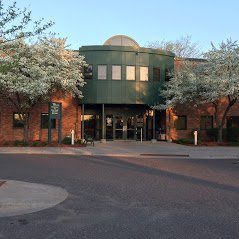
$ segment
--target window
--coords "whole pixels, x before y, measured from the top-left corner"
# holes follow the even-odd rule
[[[213,128],[213,116],[201,116],[200,119],[200,129],[202,130],[209,129]]]
[[[48,113],[42,113],[41,116],[41,129],[48,129],[48,119],[49,121]],[[56,127],[56,119],[52,119],[51,122],[51,128],[55,129]]]
[[[24,114],[13,113],[13,127],[16,128],[23,128],[24,126],[24,122],[23,120]]]
[[[140,67],[140,81],[148,81],[148,67]]]
[[[119,65],[112,65],[112,80],[121,80],[121,66]]]
[[[169,81],[172,77],[172,74],[170,70],[169,69],[165,69],[165,81]]]
[[[126,66],[126,80],[135,80],[135,66]]]
[[[178,130],[186,130],[187,128],[187,116],[174,116],[174,127]]]
[[[227,118],[227,128],[239,128],[239,116],[230,116],[228,117]]]
[[[156,68],[155,66],[153,69],[153,81],[160,81],[160,68],[158,67]]]
[[[106,80],[107,78],[107,66],[105,65],[98,65],[98,79],[101,80]]]
[[[85,80],[89,80],[93,79],[93,65],[89,65],[85,67],[84,68],[84,78]]]

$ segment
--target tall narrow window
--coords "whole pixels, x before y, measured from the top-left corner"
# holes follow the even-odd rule
[[[107,78],[107,66],[105,65],[98,65],[98,79],[101,80],[106,80]]]
[[[174,127],[178,130],[186,130],[187,128],[187,116],[174,116]]]
[[[126,80],[135,80],[135,66],[126,66]]]
[[[213,116],[201,116],[200,119],[200,129],[202,130],[209,129],[213,128]]]
[[[140,67],[140,81],[148,81],[148,67]]]
[[[239,128],[239,116],[230,116],[228,117],[227,118],[227,128]]]
[[[160,68],[158,67],[154,67],[153,70],[153,81],[160,81]]]
[[[112,65],[112,80],[121,80],[121,66],[119,65]]]
[[[89,80],[93,79],[93,65],[89,65],[85,67],[84,68],[84,78],[85,80]]]

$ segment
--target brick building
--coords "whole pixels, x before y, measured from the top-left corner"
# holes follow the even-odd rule
[[[0,106],[1,110],[0,115],[0,141],[10,141],[23,140],[24,132],[23,125],[15,109],[9,104],[6,101],[0,100]],[[81,108],[76,100],[71,96],[67,96],[63,97],[59,94],[52,97],[51,102],[57,102],[62,103],[62,136],[70,135],[70,131],[74,129],[78,133],[80,132],[81,116]],[[42,103],[36,105],[31,113],[29,125],[29,141],[38,141],[47,142],[48,136],[48,103]],[[52,123],[52,141],[57,141],[58,137],[58,121],[54,119]],[[79,135],[76,136],[79,137]]]
[[[159,85],[165,81],[169,80],[168,75],[168,71],[180,66],[180,61],[174,59],[174,54],[170,52],[157,50],[148,48],[142,48],[131,38],[124,36],[114,36],[106,41],[104,45],[100,46],[84,46],[80,48],[80,54],[85,56],[86,61],[89,65],[85,72],[85,80],[87,83],[83,89],[84,98],[78,101],[70,96],[63,97],[59,94],[52,97],[51,101],[62,103],[62,137],[69,135],[71,130],[74,129],[76,133],[76,138],[81,139],[85,134],[89,134],[97,140],[141,140],[171,140],[187,138],[193,138],[193,131],[197,129],[201,138],[206,139],[206,129],[215,127],[214,109],[211,105],[207,105],[200,107],[193,105],[186,105],[175,108],[162,111],[153,110],[149,107],[154,103],[155,97],[157,98]],[[15,109],[11,107],[8,103],[0,99],[0,141],[14,141],[23,139],[23,126]],[[29,140],[34,141],[47,141],[48,133],[48,103],[37,104],[31,114],[31,119],[29,125]],[[236,103],[229,112],[225,127],[230,126],[239,127],[239,103]],[[57,133],[58,129],[57,120],[52,121],[52,140],[57,142]],[[223,100],[220,109],[225,107]]]

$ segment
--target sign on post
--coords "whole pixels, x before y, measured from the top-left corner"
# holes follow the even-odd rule
[[[48,122],[48,144],[52,143],[51,142],[51,135],[52,119],[58,119],[58,143],[61,144],[61,138],[62,120],[62,104],[57,102],[49,102],[48,105],[48,117],[49,121]]]

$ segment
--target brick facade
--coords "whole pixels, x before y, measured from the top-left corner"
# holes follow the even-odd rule
[[[57,93],[51,100],[53,102],[62,102],[62,140],[66,135],[70,135],[70,130],[74,129],[76,133],[76,137],[80,139],[81,131],[81,108],[73,97],[69,95],[64,97]],[[23,140],[23,128],[13,128],[13,114],[17,112],[13,107],[2,100],[0,100],[0,141],[8,141]],[[48,103],[43,103],[41,104],[37,104],[32,111],[29,126],[29,141],[41,141],[46,142],[48,137],[48,129],[41,129],[41,113],[48,113]],[[56,122],[56,129],[52,129],[52,142],[57,141],[58,137],[58,126]]]
[[[206,130],[202,129],[200,129],[200,120],[201,116],[212,116],[213,118],[213,127],[216,128],[216,124],[214,114],[215,110],[213,106],[210,104],[206,104],[201,106],[191,105],[185,105],[176,107],[175,109],[167,110],[166,116],[167,128],[168,130],[169,122],[169,110],[170,112],[170,136],[167,130],[167,137],[171,137],[169,138],[173,140],[182,139],[193,139],[193,134],[194,130],[198,130],[199,136],[202,140],[208,140],[206,133]],[[174,116],[186,116],[187,120],[187,129],[185,130],[177,130],[175,127],[175,120]],[[231,116],[239,116],[239,102],[236,102],[232,107],[228,113],[227,118]],[[227,103],[227,98],[224,98],[220,103],[219,105],[218,112],[219,119],[221,120]],[[226,127],[227,121],[226,119],[224,126],[225,129]]]

